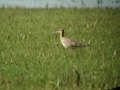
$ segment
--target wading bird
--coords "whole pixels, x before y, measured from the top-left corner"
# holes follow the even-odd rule
[[[81,47],[85,47],[89,45],[87,44],[82,44],[78,42],[65,37],[64,36],[64,30],[62,29],[54,33],[59,33],[60,35],[60,40],[62,44],[64,47],[64,48],[68,48]]]

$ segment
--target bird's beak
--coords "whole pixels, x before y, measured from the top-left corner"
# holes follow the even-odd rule
[[[59,32],[57,30],[56,32],[52,32],[52,34],[55,34]]]

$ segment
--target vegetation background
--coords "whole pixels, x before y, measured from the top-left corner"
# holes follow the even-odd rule
[[[120,85],[120,22],[119,24],[120,18],[120,9],[99,9],[101,8],[89,9],[90,8],[79,9],[75,8],[71,9],[62,8],[58,9],[34,9],[12,8],[0,8],[0,90],[107,90]],[[85,48],[69,49],[64,49],[59,40],[59,35],[54,35],[51,33],[61,29],[61,28],[65,30],[65,36],[78,41],[82,43],[90,43],[90,46]],[[79,74],[75,73],[78,72]]]

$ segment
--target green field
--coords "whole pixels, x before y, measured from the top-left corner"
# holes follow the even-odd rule
[[[11,8],[1,8],[0,11],[0,90],[107,90],[115,87],[120,86],[120,9],[87,9],[89,8],[83,9],[67,9],[63,8],[59,9],[33,9]],[[66,49],[60,44],[59,34],[53,34],[51,33],[61,29],[65,29],[65,36],[78,41],[82,43],[90,43],[89,47],[73,49]],[[79,72],[79,75],[75,72]]]

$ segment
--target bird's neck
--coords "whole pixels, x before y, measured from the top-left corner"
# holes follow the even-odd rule
[[[60,33],[60,38],[63,38],[64,37],[64,33]]]

